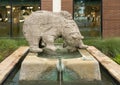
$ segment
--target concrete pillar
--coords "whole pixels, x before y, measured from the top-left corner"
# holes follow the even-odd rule
[[[58,12],[62,10],[67,11],[72,14],[73,14],[73,0],[41,0],[41,10],[48,10],[49,11]]]
[[[61,0],[53,0],[52,4],[53,2],[53,12],[60,12],[61,10]]]
[[[53,11],[51,10],[53,10],[52,7],[53,3],[51,2],[54,0],[41,0],[41,10]]]

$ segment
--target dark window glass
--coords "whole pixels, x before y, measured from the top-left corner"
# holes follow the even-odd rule
[[[24,19],[28,17],[33,11],[40,10],[40,0],[12,0],[12,8],[10,3],[9,1],[11,0],[0,0],[0,2],[3,2],[1,3],[0,4],[0,37],[8,37],[12,35],[14,37],[21,37],[23,36],[22,31]],[[12,10],[12,18],[11,15],[11,8]],[[27,3],[24,3],[25,2]]]
[[[0,6],[0,37],[9,37],[10,27],[10,22],[9,24],[10,17],[9,19],[10,15],[10,11],[7,12],[7,8],[4,6]]]
[[[1,0],[0,1],[1,2],[6,2],[10,1],[19,2],[36,2],[37,1],[37,2],[41,0]]]
[[[87,37],[97,37],[101,36],[101,0],[74,0],[74,19],[76,22],[78,26],[79,27],[82,34]]]

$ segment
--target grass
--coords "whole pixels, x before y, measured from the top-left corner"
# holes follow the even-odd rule
[[[120,64],[120,38],[113,38],[109,39],[90,39],[84,40],[84,42],[85,44],[94,46],[104,53],[105,54],[110,57],[119,64]]]
[[[120,64],[120,38],[111,38],[107,39],[93,38],[89,39],[91,38],[87,39],[86,40],[85,38],[84,43],[88,45],[94,46],[105,54],[111,58],[119,64]],[[64,41],[61,39],[56,40],[57,43],[61,43]]]
[[[114,58],[112,59],[119,64],[120,64],[120,54],[118,55]]]
[[[26,43],[25,39],[0,39],[0,62],[3,60],[14,51],[19,47],[25,45],[27,45],[27,41]]]
[[[97,38],[92,39],[94,38],[90,39],[85,39],[84,42],[85,44],[94,46],[100,50],[101,51],[108,56],[109,56],[115,61],[119,64],[120,64],[120,38],[103,39]],[[25,39],[0,39],[0,62],[4,59],[19,47],[24,45],[28,45]],[[62,39],[58,39],[54,42],[59,43],[63,43],[63,40]]]

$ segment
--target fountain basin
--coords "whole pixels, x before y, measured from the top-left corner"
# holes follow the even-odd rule
[[[66,68],[71,70],[77,74],[78,76],[78,80],[91,81],[97,80],[101,80],[101,76],[100,72],[99,65],[95,60],[84,60],[80,58],[75,58],[73,59],[64,59],[63,61]]]
[[[102,77],[100,82],[92,81],[86,82],[88,81],[79,81],[81,80],[75,81],[70,75],[69,77],[71,77],[71,80],[74,80],[72,81],[65,81],[68,80],[70,80],[70,78],[68,79],[68,75],[67,78],[64,79],[64,82],[62,82],[62,85],[82,85],[80,84],[85,85],[119,85],[119,84],[118,80],[115,80],[114,76],[113,78],[113,74],[111,75],[108,70],[110,69],[105,70],[107,69],[105,68],[104,67],[104,66],[100,64],[101,77]],[[18,62],[17,64],[14,68],[12,72],[10,72],[10,74],[7,78],[2,85],[19,85],[18,82],[19,82],[20,70],[21,62],[24,60],[20,60],[19,64]],[[29,81],[25,81],[24,83],[24,81],[20,84],[23,85],[29,85],[27,84],[32,85],[61,85],[57,82],[59,81],[50,81],[52,80],[44,82],[42,81],[34,81],[36,80],[32,81],[31,80]],[[72,72],[69,70],[65,70],[65,74],[64,75],[66,76],[68,72]],[[90,52],[93,52],[93,50],[91,51],[89,50],[90,53],[93,55],[94,54],[96,53],[93,53]],[[96,52],[98,53],[96,54],[100,54],[98,51],[98,50],[94,50]],[[103,57],[106,59],[100,59],[102,60],[108,59],[107,60],[109,59],[107,58]],[[108,67],[110,65],[106,64],[104,64]],[[99,55],[98,57],[102,58],[104,58]],[[112,71],[116,71],[118,70],[113,69]],[[49,79],[53,78],[51,77],[51,75]],[[54,76],[53,73],[52,75]],[[94,56],[95,58],[95,54]],[[10,59],[9,61],[11,61]],[[119,70],[117,71],[119,72]],[[22,51],[23,53],[23,50]]]
[[[57,53],[58,55],[55,55],[61,57],[62,60],[61,61],[64,66],[62,82],[66,83],[64,82],[68,81],[66,82],[74,81],[78,82],[79,81],[95,81],[95,80],[99,81],[101,80],[101,76],[100,71],[99,64],[94,58],[91,54],[84,49],[80,49],[82,50],[78,50],[79,54],[77,53],[73,53],[74,54],[72,58],[68,58],[69,57],[69,53],[64,53],[60,56],[59,53]],[[40,83],[41,82],[42,84],[44,80],[44,83],[52,81],[56,83],[58,79],[58,74],[57,67],[56,67],[58,63],[58,57],[55,58],[55,57],[56,56],[52,57],[54,55],[41,55],[38,56],[37,54],[33,53],[29,53],[26,57],[22,63],[21,67],[20,72],[19,84],[22,85],[26,85],[26,83],[30,85],[33,85],[28,83],[35,82],[37,82],[36,81]],[[66,54],[67,58],[65,57],[62,57],[63,54]],[[63,49],[59,50],[61,55],[61,53],[61,50],[63,53]],[[75,54],[78,56],[76,57],[74,57]],[[64,52],[66,52],[65,50]],[[48,56],[46,57],[44,56]],[[49,59],[48,57],[49,56]]]

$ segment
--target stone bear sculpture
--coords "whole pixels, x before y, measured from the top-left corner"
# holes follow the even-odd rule
[[[56,49],[56,47],[54,45],[54,40],[58,38],[58,37],[62,37],[63,38],[65,43],[64,42],[64,47],[65,47],[72,51],[76,50],[78,48],[86,48],[87,46],[83,44],[82,40],[83,38],[83,36],[81,35],[79,30],[76,24],[72,18],[71,14],[65,11],[62,11],[58,13],[55,13],[47,11],[37,11],[35,12],[34,12],[29,16],[25,19],[23,27],[23,33],[28,42],[30,46],[30,51],[35,52],[42,52],[43,50],[43,48],[49,49],[53,51],[57,50]]]

